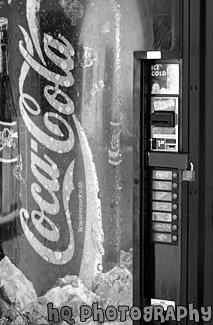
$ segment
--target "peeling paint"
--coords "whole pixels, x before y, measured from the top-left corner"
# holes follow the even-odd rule
[[[15,166],[13,171],[13,175],[20,181],[25,181],[23,177],[22,176],[23,164],[22,160],[22,156],[20,155],[18,155],[18,160]]]
[[[104,84],[103,80],[99,80],[98,82],[94,84],[90,92],[90,93],[92,96],[93,98],[99,91],[104,89]]]
[[[105,34],[110,32],[110,22],[106,22],[102,28],[102,32]]]
[[[77,0],[59,0],[59,4],[61,5],[64,10],[66,14],[71,20],[71,26],[76,25],[77,19],[78,18],[82,18],[83,14],[83,7],[81,3]]]
[[[92,66],[95,61],[97,61],[97,54],[94,49],[90,47],[85,43],[83,47],[84,51],[83,58],[82,56],[81,62],[81,66],[84,68]]]

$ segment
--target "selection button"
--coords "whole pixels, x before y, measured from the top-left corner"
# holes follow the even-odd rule
[[[172,220],[175,221],[179,218],[178,217],[175,213],[173,216],[172,214]]]
[[[156,211],[172,211],[172,204],[168,202],[162,202],[154,201],[156,202],[152,202],[152,209]]]
[[[172,243],[172,238],[171,234],[155,233],[153,233],[153,237],[152,237],[154,242],[168,243]]]
[[[170,222],[172,222],[172,215],[171,213],[159,212],[152,212],[152,220],[155,221]]]
[[[173,204],[172,207],[173,210],[177,210],[178,207],[177,204]]]
[[[178,184],[177,183],[173,183],[172,186],[173,189],[177,189],[178,188]]]
[[[158,190],[162,190],[171,191],[172,189],[172,182],[162,181],[153,181],[153,189]]]
[[[172,175],[173,179],[177,179],[178,175],[176,172],[175,173],[174,171]]]
[[[172,232],[172,225],[168,223],[159,223],[156,222],[152,223],[152,230],[159,232]]]
[[[175,235],[172,236],[172,241],[175,242],[177,242],[178,237]]]
[[[155,179],[168,180],[172,180],[172,171],[160,170],[153,170],[153,178]]]
[[[171,192],[157,191],[153,191],[153,200],[168,201],[172,201],[172,194]]]

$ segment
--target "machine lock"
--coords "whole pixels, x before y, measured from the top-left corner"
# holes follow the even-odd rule
[[[189,162],[189,169],[183,170],[182,173],[182,181],[187,181],[192,182],[190,181],[195,181],[195,173],[194,166],[192,162]]]

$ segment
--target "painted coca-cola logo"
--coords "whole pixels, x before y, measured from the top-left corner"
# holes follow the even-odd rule
[[[5,128],[1,131],[0,132],[0,151],[1,151],[6,147],[12,148],[13,146],[15,149],[16,145],[16,144],[14,140],[18,138],[18,133],[13,128],[3,127]]]
[[[18,151],[18,137],[17,126],[16,122],[6,122],[0,121],[0,161],[6,163],[10,163],[15,162],[17,161]]]
[[[56,38],[49,34],[43,33],[43,50],[48,59],[58,67],[61,73],[50,70],[45,60],[40,46],[38,25],[36,21],[36,12],[39,8],[40,1],[33,2],[29,0],[27,4],[27,16],[30,34],[20,25],[24,40],[20,40],[19,45],[20,52],[24,59],[19,80],[19,105],[21,116],[30,137],[30,167],[33,180],[27,180],[33,202],[33,209],[29,206],[23,207],[20,212],[21,225],[28,241],[35,251],[45,260],[51,263],[60,265],[68,263],[73,257],[76,247],[74,232],[72,224],[73,217],[72,212],[71,195],[74,190],[78,191],[79,204],[78,215],[79,223],[78,232],[83,232],[83,196],[86,200],[86,207],[85,236],[82,260],[80,273],[84,273],[89,264],[100,263],[103,253],[102,243],[103,239],[101,220],[101,203],[98,197],[99,189],[97,175],[90,147],[83,129],[75,114],[75,105],[69,93],[74,83],[74,77],[72,72],[74,68],[74,48],[68,40],[61,35]],[[46,80],[42,94],[47,104],[43,112],[38,100],[25,91],[28,76],[30,71]],[[83,160],[85,180],[85,188],[81,180],[76,187],[73,180],[77,160],[72,158],[68,163],[63,157],[69,153],[73,158],[73,150],[78,140]],[[62,235],[54,218],[62,218],[66,222],[69,235],[68,246],[62,250],[52,249],[46,242],[57,242]],[[36,122],[37,118],[42,119],[43,128]],[[35,59],[34,47],[35,48],[40,60]],[[48,193],[47,197],[43,197],[43,187]],[[33,232],[29,224],[29,219],[34,227]],[[93,230],[98,236],[92,236]],[[73,123],[68,123],[71,118]],[[64,169],[59,168],[59,163]],[[66,163],[62,164],[63,158]],[[73,124],[76,130],[74,133]]]

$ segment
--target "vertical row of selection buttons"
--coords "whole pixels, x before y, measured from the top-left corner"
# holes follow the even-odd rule
[[[178,244],[178,230],[179,208],[179,170],[161,170],[153,169],[152,172],[152,222],[152,241],[157,242],[173,244]]]

